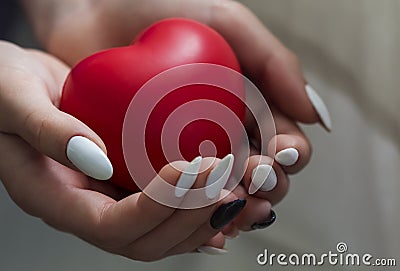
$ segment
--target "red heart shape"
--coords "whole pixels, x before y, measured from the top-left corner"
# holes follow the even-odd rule
[[[179,18],[174,18],[158,22],[149,27],[140,34],[130,46],[109,49],[90,56],[78,63],[71,71],[65,83],[60,106],[61,110],[74,116],[84,122],[102,138],[107,148],[108,155],[114,167],[114,174],[111,180],[116,184],[132,191],[139,190],[129,173],[125,162],[122,144],[122,131],[125,115],[132,99],[143,85],[156,75],[171,68],[187,64],[200,63],[209,63],[223,66],[240,72],[240,67],[233,51],[221,35],[207,26],[191,20]],[[161,143],[161,133],[166,120],[174,110],[191,101],[201,99],[213,101],[228,107],[243,123],[245,114],[244,93],[243,87],[238,88],[232,93],[221,88],[209,85],[195,85],[184,86],[169,93],[158,103],[154,107],[149,117],[146,127],[145,145],[149,159],[156,172],[169,162],[163,154],[163,147]],[[240,135],[228,135],[223,128],[209,120],[197,119],[183,127],[179,138],[169,138],[166,145],[178,143],[183,158],[190,161],[199,154],[199,144],[205,140],[210,140],[215,144],[217,157],[222,157],[231,152],[240,140]],[[148,92],[146,99],[152,99],[154,93]],[[202,111],[208,109],[196,107],[194,111]],[[206,150],[202,155],[213,155]],[[162,92],[166,90],[159,89],[154,91]],[[220,112],[211,112],[216,115]]]

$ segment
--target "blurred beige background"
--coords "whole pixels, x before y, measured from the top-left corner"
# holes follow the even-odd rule
[[[19,210],[0,185],[0,271],[29,270],[201,270],[314,270],[310,267],[298,267],[258,266],[256,256],[266,248],[272,253],[326,253],[330,250],[336,253],[336,243],[346,241],[350,253],[371,253],[374,257],[395,258],[400,266],[400,212],[400,179],[397,171],[400,167],[400,71],[400,0],[249,0],[244,1],[279,38],[300,57],[308,80],[324,99],[331,111],[334,127],[330,135],[318,127],[304,127],[314,146],[314,156],[309,166],[301,173],[292,177],[291,189],[286,199],[275,208],[279,219],[270,229],[244,234],[226,244],[230,252],[223,256],[192,255],[175,257],[151,264],[139,263],[105,253],[72,236],[55,231],[37,219],[30,217]],[[334,268],[326,264],[315,270],[345,270],[352,269],[341,266]],[[387,267],[378,270],[400,270]],[[366,266],[355,270],[369,270]]]

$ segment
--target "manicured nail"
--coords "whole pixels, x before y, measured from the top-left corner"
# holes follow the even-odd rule
[[[275,155],[275,160],[280,164],[284,166],[291,166],[295,164],[298,161],[299,153],[296,148],[288,148],[283,150],[282,150]]]
[[[215,229],[220,229],[222,228],[231,222],[242,210],[245,207],[246,203],[246,199],[238,199],[231,202],[222,205],[215,211],[210,220],[210,222],[211,226]]]
[[[206,182],[206,187],[205,191],[206,195],[209,199],[213,199],[217,197],[220,193],[226,184],[228,180],[232,170],[234,161],[234,157],[233,154],[229,154],[222,159],[214,169],[210,172]]]
[[[310,100],[318,114],[324,127],[329,131],[331,131],[332,127],[331,118],[328,110],[325,104],[321,98],[317,93],[311,86],[307,84],[305,87],[306,92]]]
[[[209,246],[201,246],[197,248],[197,251],[205,254],[212,255],[223,255],[227,253],[228,251],[226,249],[222,249]]]
[[[274,189],[277,183],[277,177],[275,172],[271,165],[260,165],[253,169],[251,183],[249,187],[249,194],[253,194],[259,190],[262,191],[270,191]]]
[[[67,156],[70,161],[79,169],[88,176],[100,180],[105,180],[110,179],[113,173],[113,169],[112,165],[110,161],[104,152],[92,141],[85,137],[79,136],[73,136],[69,141],[67,145]]]
[[[254,223],[251,227],[251,229],[255,230],[260,229],[264,229],[268,227],[273,224],[276,220],[276,213],[272,210],[271,209],[269,219],[268,219],[264,221]]]
[[[183,197],[190,189],[192,187],[196,180],[201,164],[202,160],[202,156],[199,156],[194,159],[187,167],[184,172],[182,172],[176,186],[175,191],[175,196],[179,198]]]

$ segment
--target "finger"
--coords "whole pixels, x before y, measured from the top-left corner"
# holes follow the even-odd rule
[[[274,121],[276,135],[271,138],[268,142],[263,142],[260,135],[260,130],[264,129],[267,133],[271,129],[270,125],[256,124],[254,119],[248,118],[248,122],[247,129],[248,129],[252,146],[258,153],[262,152],[263,155],[267,155],[274,158],[276,162],[278,162],[285,172],[290,174],[297,173],[307,165],[310,160],[312,151],[311,150],[311,144],[299,127],[295,122],[272,106],[271,110]],[[261,145],[264,147],[261,149]]]
[[[0,133],[0,153],[7,153],[7,159],[2,159],[0,166],[0,177],[10,195],[17,204],[27,212],[34,216],[40,217],[57,228],[67,231],[83,235],[86,231],[90,233],[93,231],[99,220],[99,215],[104,205],[114,203],[115,201],[104,195],[94,191],[85,190],[89,179],[84,175],[63,166],[33,149],[30,145],[20,138],[16,136]],[[80,193],[81,189],[84,193]]]
[[[205,254],[212,255],[222,255],[227,253],[228,251],[224,248],[225,242],[225,237],[222,233],[218,233],[208,241],[197,248],[195,251],[198,252]]]
[[[234,219],[232,223],[223,228],[221,232],[225,235],[226,238],[231,239],[235,238],[240,235],[238,234],[240,233],[238,228],[234,223],[234,222],[240,215],[238,217]],[[233,193],[239,198],[245,198],[247,201],[250,197],[247,191],[243,185],[244,184],[238,184],[232,192]],[[245,209],[249,210],[249,208],[244,207],[246,208]],[[249,211],[253,212],[253,210],[251,210]],[[247,207],[247,202],[246,205]]]
[[[223,235],[228,239],[232,239],[237,238],[240,234],[240,232],[237,226],[233,223],[231,223],[231,224],[224,228],[222,232]]]
[[[159,204],[149,198],[143,193],[138,193],[118,202],[100,193],[83,189],[86,187],[87,177],[63,166],[51,159],[40,154],[19,138],[15,136],[0,134],[0,153],[10,153],[8,159],[0,164],[0,176],[10,194],[16,202],[20,204],[22,208],[31,214],[41,218],[51,225],[61,230],[70,232],[110,252],[119,253],[121,246],[133,240],[151,230],[161,223],[176,210]],[[177,181],[180,171],[175,167],[167,166],[160,173],[163,179],[173,183]],[[27,178],[31,179],[34,175],[36,182],[24,182]]]
[[[242,198],[246,198],[247,202],[245,207],[241,213],[237,216],[229,226],[225,227],[222,232],[226,237],[233,238],[237,237],[239,235],[239,231],[247,231],[257,229],[262,229],[266,228],[274,223],[276,217],[275,213],[271,209],[271,203],[267,200],[250,195],[247,194],[245,187],[241,184],[235,188],[233,192],[237,197]]]
[[[154,200],[146,192],[141,192],[130,196],[109,206],[103,210],[102,218],[103,222],[103,227],[113,234],[108,236],[107,239],[113,240],[124,247],[129,247],[132,243],[136,243],[142,237],[156,229],[173,215],[177,210]],[[187,166],[189,162],[180,161],[169,165],[164,166],[157,175],[146,188],[152,186],[155,190],[161,183],[166,182],[174,186],[176,185],[182,172]],[[179,206],[180,202],[184,201],[184,198],[175,197],[175,202],[170,202],[171,205]],[[132,253],[131,256],[140,257],[139,253]]]
[[[167,251],[178,244],[189,238],[192,239],[191,235],[204,225],[207,230],[203,230],[203,234],[197,234],[197,239],[201,239],[200,244],[205,242],[217,233],[220,229],[231,221],[238,213],[244,207],[245,201],[238,200],[234,194],[229,194],[223,200],[201,208],[184,209],[178,210],[164,222],[150,232],[136,240],[128,247],[126,256],[131,257],[134,255],[140,259],[150,260],[146,258],[151,255],[152,259],[162,258]],[[200,170],[193,188],[201,188],[205,186],[213,176],[213,172],[218,169],[220,165],[224,165],[225,158],[219,161],[212,158],[204,158]],[[185,197],[184,201],[194,201],[189,192]],[[152,247],[146,246],[146,244],[154,244]],[[213,163],[210,167],[210,162]]]
[[[276,163],[274,163],[273,159],[267,156],[258,155],[254,155],[249,157],[245,173],[243,177],[242,182],[249,194],[259,198],[267,200],[273,205],[279,202],[287,194],[289,186],[289,181],[287,176],[281,167]]]
[[[195,250],[200,247],[200,251],[205,252],[209,252],[214,249],[208,248],[211,246],[216,245],[216,247],[222,249],[221,244],[224,240],[223,236],[217,236],[218,239],[208,243],[208,239],[209,240],[216,236],[221,229],[214,228],[210,222],[210,217],[212,213],[208,213],[210,214],[204,218],[203,223],[199,223],[194,231],[189,234],[184,237],[186,238],[180,238],[180,242],[178,242],[165,253],[167,255],[179,254]],[[225,224],[228,225],[243,209],[245,205],[243,200],[239,200],[233,193],[231,193],[214,207],[211,211],[216,213],[223,209],[226,213],[226,206],[229,206],[229,208],[239,208],[235,210],[235,216],[230,217],[230,221],[226,221]]]
[[[190,163],[183,161],[177,161],[165,166],[153,180],[146,187],[142,193],[138,193],[133,195],[113,204],[106,206],[102,212],[102,232],[106,230],[109,232],[106,239],[116,242],[124,247],[125,255],[132,258],[144,260],[155,259],[171,246],[170,242],[175,242],[179,240],[179,236],[184,236],[186,231],[190,231],[192,225],[196,225],[197,221],[203,221],[205,216],[209,214],[211,208],[215,208],[215,204],[193,211],[200,213],[193,217],[184,215],[190,211],[180,210],[170,206],[181,206],[187,199],[188,194],[183,197],[180,193],[177,197],[176,188],[171,191],[166,188],[165,183],[175,187],[179,186],[189,189],[199,186],[204,187],[212,176],[216,169],[226,168],[225,158],[221,160],[213,158],[205,158],[200,160],[201,163],[195,172],[190,170],[197,164],[199,159],[196,158]],[[196,183],[186,186],[184,179],[192,179],[193,175]],[[147,245],[154,242],[160,246],[158,249]],[[227,172],[224,171],[221,180],[225,175],[230,176],[231,167]],[[183,227],[186,223],[190,227],[176,231],[179,227]],[[215,194],[219,195],[222,188]],[[157,202],[152,197],[157,196]],[[178,222],[173,222],[177,216]],[[173,233],[179,234],[176,238]],[[144,249],[144,247],[152,250],[150,251]],[[166,194],[172,194],[167,198]],[[177,227],[180,221],[182,225]],[[228,155],[228,160],[232,157]],[[185,221],[190,217],[190,221]]]
[[[112,176],[112,166],[105,153],[106,149],[100,138],[87,126],[75,118],[58,110],[55,106],[59,101],[60,91],[62,87],[62,79],[69,70],[62,63],[49,56],[44,57],[42,53],[28,52],[16,46],[0,43],[0,63],[7,63],[0,66],[8,72],[0,74],[0,81],[8,83],[1,86],[0,115],[4,116],[0,118],[0,129],[4,132],[16,134],[20,136],[36,149],[66,166],[79,169],[86,174],[96,179],[106,180]],[[5,116],[13,116],[13,118],[6,118]],[[40,57],[44,61],[39,61]]]
[[[243,5],[235,1],[218,1],[217,4],[212,5],[212,16],[209,20],[209,24],[223,35],[233,48],[245,70],[261,89],[264,95],[284,113],[293,119],[307,123],[313,123],[320,120],[327,129],[331,130],[331,122],[328,110],[321,98],[318,95],[306,82],[303,75],[298,58],[279,41],[258,19],[254,14]]]
[[[300,130],[297,126],[293,128],[296,130],[296,131],[278,134],[271,140],[268,147],[268,151],[270,156],[274,157],[276,162],[278,162],[285,172],[289,174],[293,174],[300,171],[307,165],[310,160],[312,152],[311,144],[304,135],[300,131]],[[299,134],[295,132],[299,130]]]
[[[278,162],[285,172],[291,174],[296,173],[303,169],[307,165],[310,160],[312,151],[311,148],[311,144],[307,138],[295,122],[274,108],[272,108],[272,112],[276,129],[276,135],[268,142],[267,151],[264,155],[269,155],[270,157],[274,157],[275,161]],[[252,134],[253,138],[255,138],[256,144],[253,145],[259,146],[263,143],[260,142],[259,129],[253,129]]]
[[[108,25],[108,30],[114,30],[110,33],[113,38],[103,39],[109,44],[102,44],[101,48],[121,45],[129,42],[132,38],[132,33],[136,33],[147,26],[156,21],[173,16],[191,18],[207,24],[222,34],[234,50],[246,74],[254,80],[267,98],[277,105],[280,110],[295,120],[307,123],[314,123],[320,120],[326,129],[331,130],[331,122],[329,113],[325,104],[315,91],[306,82],[297,57],[278,40],[260,21],[253,13],[242,4],[236,1],[216,1],[212,0],[194,1],[181,1],[177,0],[167,4],[157,2],[157,5],[162,5],[161,12],[153,12],[154,1],[147,1],[143,3],[142,18],[139,22],[131,20],[134,5],[129,6],[123,11],[118,10],[118,15],[124,22],[129,24],[129,28],[114,27]],[[115,13],[111,12],[108,20],[115,18]],[[115,12],[115,9],[108,9]]]
[[[117,201],[119,201],[131,195],[133,193],[132,192],[125,189],[119,187],[114,184],[115,183],[109,182],[99,181],[94,179],[90,179],[90,181],[88,181],[86,186],[85,189],[89,190],[96,191],[109,197]]]
[[[33,149],[22,140],[15,136],[0,134],[0,153],[8,153],[8,159],[4,159],[0,165],[0,176],[11,196],[24,210],[33,215],[41,218],[51,225],[64,231],[70,232],[84,239],[110,250],[128,243],[156,227],[172,214],[176,210],[160,204],[149,198],[143,193],[137,193],[118,202],[102,194],[95,191],[86,190],[87,177],[61,165],[49,158],[42,155]],[[179,175],[178,171],[171,167],[166,167],[159,174],[166,180],[174,182]],[[34,181],[25,182],[31,179],[34,175]]]
[[[46,65],[48,68],[49,73],[50,73],[54,80],[54,84],[57,85],[62,85],[64,82],[67,76],[70,69],[69,67],[60,60],[49,54],[42,51],[35,49],[31,49],[29,48],[25,50],[30,53],[30,55]],[[53,101],[58,108],[58,106],[57,99],[53,100]],[[55,92],[60,93],[60,89]]]
[[[275,214],[271,208],[271,203],[267,200],[255,197],[256,196],[247,196],[247,203],[244,209],[232,223],[232,231],[236,229],[242,231],[249,231],[259,229],[264,229],[268,227],[274,223],[276,218]]]
[[[219,232],[208,241],[195,249],[191,252],[197,253],[201,253],[209,255],[222,255],[227,253],[228,251],[225,247],[224,249],[225,241],[225,236],[220,232]],[[181,247],[176,247],[168,252],[166,256],[181,254],[186,252],[185,248],[183,246],[183,250]]]

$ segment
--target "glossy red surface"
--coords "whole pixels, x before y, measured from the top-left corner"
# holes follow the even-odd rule
[[[114,174],[111,180],[116,184],[132,191],[138,191],[137,187],[131,179],[124,160],[122,145],[122,128],[126,111],[133,97],[145,82],[161,72],[173,67],[193,63],[209,63],[221,65],[240,72],[240,66],[232,50],[222,36],[207,26],[187,19],[173,18],[155,23],[141,33],[130,46],[114,48],[99,52],[84,59],[72,69],[65,83],[61,103],[61,109],[81,120],[97,133],[103,140],[107,147],[108,155],[114,167]],[[161,132],[166,118],[179,106],[193,100],[200,99],[207,99],[215,101],[229,107],[243,122],[245,113],[245,106],[243,102],[230,92],[216,87],[205,85],[192,85],[179,88],[165,96],[155,107],[150,116],[146,131],[146,143],[147,153],[153,166],[157,172],[167,163],[161,145]],[[199,155],[199,144],[205,140],[211,140],[217,148],[217,156],[221,158],[232,151],[231,143],[225,131],[210,121],[204,120],[198,120],[191,123],[184,128],[179,138],[179,145],[184,158],[190,160]],[[240,136],[231,137],[235,146],[240,140]],[[242,89],[236,94],[244,99],[244,90]]]

